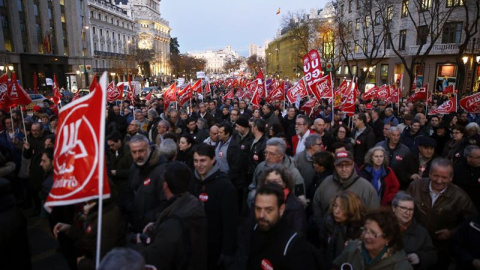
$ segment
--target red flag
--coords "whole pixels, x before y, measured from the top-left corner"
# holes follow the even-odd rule
[[[105,73],[94,91],[90,94],[82,97],[64,106],[60,111],[58,119],[58,127],[56,135],[53,164],[54,166],[53,185],[44,207],[48,210],[53,206],[57,206],[68,205],[87,201],[99,198],[100,189],[103,189],[102,197],[109,198],[110,192],[104,159],[105,139],[105,121],[106,91],[107,77]]]
[[[426,100],[427,98],[427,89],[426,87],[422,87],[409,98],[408,99],[409,102],[413,102],[421,100]]]
[[[260,108],[260,98],[259,89],[258,86],[252,96],[251,102],[254,107],[259,108]]]
[[[272,90],[268,96],[267,99],[268,102],[277,101],[284,101],[285,99],[285,81],[282,81],[279,85]]]
[[[208,82],[206,82],[205,87],[205,93],[207,93],[207,94],[211,92],[210,85],[210,83]]]
[[[53,86],[53,100],[55,104],[59,104],[61,99],[61,96],[59,88],[57,83],[56,76],[54,73]]]
[[[328,98],[333,98],[333,85],[331,73],[327,74],[329,75],[324,76],[317,81],[313,86],[312,84],[312,91],[318,101],[319,99],[324,98],[330,99]]]
[[[72,101],[76,100],[80,98],[79,91],[77,91],[74,96],[73,95]]]
[[[187,102],[192,99],[193,93],[192,88],[190,84],[190,82],[185,88],[180,91],[179,90],[178,97],[180,106],[182,106]]]
[[[257,82],[256,88],[258,89],[258,91],[259,98],[264,98],[266,97],[266,93],[265,80],[262,70],[260,70],[256,77],[255,82]]]
[[[398,103],[399,102],[400,94],[400,88],[396,88],[395,86],[389,86],[390,92],[390,94],[388,102]]]
[[[128,88],[129,90],[127,94],[127,99],[130,100],[132,105],[134,105],[135,101],[135,90],[132,86],[131,83],[131,77],[129,73],[128,78]]]
[[[318,98],[318,93],[316,93],[317,90],[315,86],[322,76],[321,71],[321,67],[320,56],[317,50],[313,49],[307,54],[303,58],[303,69],[305,76],[305,81],[307,85],[307,89]]]
[[[470,113],[480,113],[480,92],[478,92],[474,94],[461,99],[459,102],[461,107]]]
[[[445,87],[443,91],[443,94],[454,93],[454,86],[452,85],[448,85],[450,86]]]
[[[170,102],[175,101],[176,101],[176,87],[175,83],[171,83],[173,84],[163,93],[164,103],[164,108],[165,112],[167,110],[170,103]]]
[[[304,111],[306,115],[310,116],[313,111],[314,107],[317,102],[318,101],[314,98],[312,98],[301,106],[300,110]]]
[[[233,87],[223,98],[223,100],[229,99],[233,99],[234,97]]]
[[[441,104],[437,109],[429,111],[428,115],[443,114],[447,114],[458,111],[457,110],[457,99],[456,95],[453,95],[450,99]]]
[[[107,102],[111,103],[116,101],[116,100],[120,98],[121,93],[117,87],[115,86],[113,81],[108,85],[107,90]]]
[[[96,88],[97,84],[97,80],[96,76],[94,76],[92,81],[89,87],[89,89],[90,93],[94,91]]]
[[[298,95],[299,97],[300,95],[300,99],[305,97],[309,95],[308,94],[305,83],[304,79],[303,78],[297,82],[294,86],[287,90],[287,91],[286,95],[289,102],[293,104],[296,100]]]
[[[388,99],[390,95],[390,91],[388,87],[389,86],[385,84],[378,88],[377,94],[377,98],[385,101],[386,100]]]
[[[357,84],[352,81],[350,84],[350,87],[348,88],[348,92],[344,103],[341,105],[340,109],[345,112],[348,116],[353,116],[355,112],[355,105],[357,91],[356,93],[355,89],[357,88]]]
[[[8,81],[8,77],[6,73],[0,77],[0,108],[3,108],[3,106],[7,100],[6,101],[7,97]]]
[[[345,80],[339,85],[334,94],[334,107],[335,109],[339,109],[346,101],[347,97],[350,93],[350,88],[352,87],[353,81],[349,82]]]
[[[17,80],[16,73],[12,73],[11,79],[9,84],[8,85],[5,100],[5,105],[4,103],[5,108],[12,106],[23,105],[29,105],[32,101],[29,96],[22,87],[18,84]]]
[[[377,98],[377,94],[378,88],[376,85],[375,87],[373,87],[368,90],[363,94],[363,98],[365,101],[368,100]]]
[[[36,72],[34,72],[33,77],[33,89],[35,94],[38,94],[38,76]]]
[[[195,83],[195,84],[191,86],[192,91],[197,93],[200,94],[202,93],[202,81],[201,79],[196,82]]]

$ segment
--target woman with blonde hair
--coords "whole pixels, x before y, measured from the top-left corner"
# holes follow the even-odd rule
[[[331,269],[331,263],[343,250],[350,240],[359,238],[361,234],[361,227],[363,226],[366,213],[366,209],[358,195],[350,191],[341,191],[335,195],[331,201],[328,212],[322,223],[322,227],[320,231],[320,249],[327,267],[324,269]]]

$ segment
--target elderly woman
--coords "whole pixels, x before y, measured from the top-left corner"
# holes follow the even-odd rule
[[[356,270],[366,269],[373,270],[406,270],[413,269],[409,262],[403,248],[402,238],[398,224],[391,210],[387,209],[383,209],[370,212],[365,217],[365,223],[361,234],[361,238],[353,241],[350,241],[343,251],[333,262],[333,266],[337,269],[347,269],[346,266]]]
[[[385,151],[383,147],[378,146],[370,149],[365,156],[365,163],[360,169],[360,175],[367,180],[371,182],[377,192],[381,202],[382,207],[390,204],[394,196],[398,192],[400,185],[398,179],[394,172],[388,165],[388,159],[385,154]]]
[[[442,156],[443,157],[448,159],[454,164],[462,157],[462,153],[466,145],[467,145],[465,136],[466,136],[465,128],[461,126],[457,125],[453,127],[452,132],[452,139],[451,139],[446,143]]]
[[[400,190],[395,196],[392,202],[392,208],[402,233],[403,245],[408,260],[416,270],[427,269],[435,264],[437,260],[437,253],[427,230],[421,225],[417,223],[413,217],[414,209],[414,201],[412,196]]]
[[[465,126],[466,134],[466,143],[469,145],[475,145],[480,146],[480,129],[479,125],[475,122],[471,122]]]
[[[279,185],[284,189],[285,199],[285,209],[284,216],[288,224],[300,232],[305,232],[307,225],[306,218],[306,214],[303,205],[294,193],[294,181],[290,173],[287,168],[282,165],[278,164],[274,164],[266,168],[260,176],[259,178],[258,187],[261,187],[267,184],[271,183],[275,183]]]
[[[332,261],[338,256],[339,256],[349,241],[360,238],[361,232],[361,227],[363,226],[366,213],[366,209],[357,195],[350,191],[341,191],[334,196],[330,204],[329,210],[322,223],[322,229],[320,232],[320,252],[322,253],[324,261],[325,269],[331,269]]]

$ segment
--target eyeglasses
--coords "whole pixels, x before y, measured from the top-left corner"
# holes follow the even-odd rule
[[[364,236],[364,237],[369,235],[373,237],[373,238],[377,238],[381,236],[383,237],[384,235],[383,233],[381,234],[374,232],[363,227],[359,228],[362,230],[362,236]]]
[[[404,213],[410,214],[414,212],[414,209],[413,208],[409,208],[397,205],[394,207],[398,208]]]

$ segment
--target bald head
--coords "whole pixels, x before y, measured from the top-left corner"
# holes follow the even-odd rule
[[[320,118],[316,118],[314,122],[314,128],[317,133],[321,135],[323,135],[325,128],[325,123],[324,119]]]

